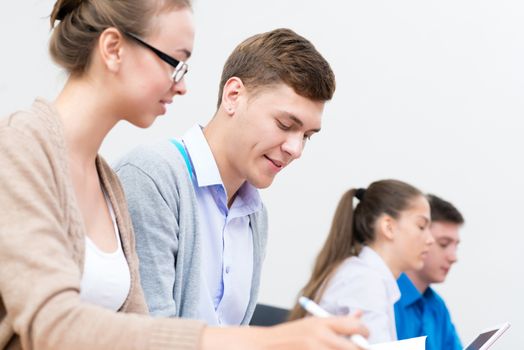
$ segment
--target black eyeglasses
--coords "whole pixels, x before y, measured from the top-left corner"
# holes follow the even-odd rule
[[[125,32],[126,35],[145,47],[149,49],[157,55],[161,59],[173,67],[174,71],[172,75],[172,78],[176,84],[177,83],[180,82],[184,76],[188,71],[188,65],[184,62],[178,60],[163,52],[148,44],[141,39],[135,35],[128,32]]]

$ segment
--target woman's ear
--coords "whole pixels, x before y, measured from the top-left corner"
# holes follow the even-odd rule
[[[231,77],[226,82],[223,89],[222,100],[221,106],[228,115],[232,116],[235,112],[238,107],[240,98],[245,94],[245,87],[241,79],[237,77]]]
[[[123,47],[124,39],[121,33],[114,27],[111,27],[104,30],[100,35],[98,39],[98,49],[101,60],[106,69],[112,72],[118,72],[120,68],[122,61]]]
[[[395,238],[396,226],[396,220],[390,216],[386,214],[382,214],[378,219],[377,222],[377,226],[378,230],[377,234],[381,235],[385,238],[389,240],[393,240]]]

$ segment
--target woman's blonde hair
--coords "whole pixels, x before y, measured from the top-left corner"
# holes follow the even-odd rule
[[[128,32],[141,36],[147,36],[152,28],[151,20],[155,14],[177,8],[191,8],[191,0],[57,0],[50,16],[51,27],[53,31],[49,46],[50,55],[56,63],[63,67],[71,74],[83,74],[89,65],[93,48],[100,34],[109,27],[114,27],[123,33]]]

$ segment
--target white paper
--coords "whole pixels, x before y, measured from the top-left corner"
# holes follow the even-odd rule
[[[426,336],[422,336],[420,337],[412,338],[404,340],[397,341],[384,343],[380,343],[369,346],[371,350],[426,350],[425,344],[426,340]]]

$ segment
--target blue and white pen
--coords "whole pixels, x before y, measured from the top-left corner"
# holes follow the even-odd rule
[[[314,316],[321,317],[328,317],[333,316],[313,301],[306,297],[301,296],[298,301],[301,306],[308,312]],[[353,343],[357,345],[363,349],[367,350],[371,349],[369,344],[366,339],[362,336],[358,334],[352,334],[349,338]]]

